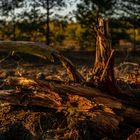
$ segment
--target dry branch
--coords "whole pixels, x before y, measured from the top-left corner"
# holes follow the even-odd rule
[[[23,91],[22,89],[22,92],[18,91],[17,92],[14,90],[0,90],[0,100],[10,104],[11,105],[21,106],[25,107],[26,106],[31,107],[36,106],[48,108],[54,109],[58,109],[61,105],[60,103],[56,101],[57,102],[55,102],[49,98],[46,94],[42,93],[36,93],[38,94],[27,92],[29,91]]]
[[[70,79],[76,82],[80,82],[84,81],[84,79],[81,74],[77,71],[74,65],[70,60],[66,58],[62,55],[56,50],[44,44],[36,42],[17,41],[0,41],[0,51],[13,52],[13,51],[16,52],[25,53],[37,56],[42,58],[46,60],[47,59],[52,60],[50,61],[54,61],[54,57],[59,60],[66,69],[67,71],[67,73]]]
[[[136,125],[140,124],[140,110],[138,110],[132,102],[129,102],[129,104],[127,104],[122,100],[111,96],[104,93],[98,89],[94,88],[78,86],[73,86],[61,84],[58,84],[36,81],[24,78],[18,78],[14,79],[13,77],[13,85],[16,83],[17,86],[21,86],[22,87],[20,91],[10,90],[0,90],[0,100],[6,102],[7,102],[12,105],[14,105],[30,107],[36,106],[49,108],[59,110],[59,108],[64,109],[66,109],[66,105],[61,102],[61,95],[66,96],[73,96],[77,95],[83,97],[91,98],[92,102],[96,103],[99,108],[99,110],[101,110],[104,112],[110,112],[115,117],[117,114],[119,123],[121,117],[124,121],[129,123],[130,119],[132,124]]]

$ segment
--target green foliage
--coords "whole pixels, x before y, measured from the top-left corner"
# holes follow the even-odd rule
[[[94,31],[96,30],[97,20],[99,16],[108,17],[109,17],[113,15],[113,11],[115,6],[116,0],[84,0],[80,2],[82,3],[77,4],[77,10],[75,14],[77,19],[83,28],[85,28],[84,32],[82,32],[80,39],[81,44],[83,44],[83,47],[88,47],[88,46],[92,47],[95,46],[96,33]],[[84,41],[85,39],[85,43]]]
[[[1,14],[3,18],[5,18],[6,21],[7,19],[11,21],[12,25],[11,32],[11,36],[9,37],[13,40],[16,40],[16,30],[18,18],[18,13],[17,15],[16,10],[21,8],[21,6],[22,8],[24,4],[24,0],[10,0],[12,1],[6,0],[4,1],[2,0],[0,4],[1,10]]]
[[[113,15],[115,13],[113,13],[115,6],[116,0],[97,0],[99,1],[95,0],[84,0],[82,1],[80,2],[82,3],[77,4],[77,8],[76,15],[77,20],[83,25],[90,26],[90,28],[95,28],[93,27],[97,24],[97,20],[98,16],[107,17],[109,17]]]
[[[140,18],[139,11],[140,13],[140,1],[138,0],[120,0],[118,4],[119,11],[120,9],[123,13],[123,16],[128,17],[135,18],[133,17],[137,18]]]
[[[65,36],[66,38],[65,33],[67,27],[67,23],[68,24],[66,20],[62,19],[63,20],[59,19],[56,18],[52,20],[50,24],[51,36],[51,42],[53,42],[53,46],[58,45],[62,45],[64,40],[65,40]]]
[[[10,0],[12,1],[6,0],[0,0],[0,14],[1,18],[0,25],[0,40],[18,40],[44,42],[49,42],[49,45],[54,46],[79,46],[83,49],[93,49],[95,45],[96,36],[96,32],[97,19],[100,15],[104,17],[109,19],[111,35],[112,42],[113,46],[117,46],[120,39],[128,40],[135,43],[140,40],[140,33],[139,29],[140,25],[140,1],[138,0],[80,0],[77,4],[77,9],[73,13],[76,18],[77,22],[75,23],[69,20],[71,15],[63,17],[59,15],[59,10],[64,8],[69,3],[74,4],[71,2],[76,2],[75,0],[67,2],[64,0]]]
[[[81,32],[81,35],[79,37],[79,43],[81,47],[81,49],[89,49],[93,50],[94,47],[95,49],[95,41],[96,43],[95,39],[95,35],[94,31],[91,35],[88,30],[83,30],[85,31]]]
[[[93,0],[80,0],[81,3],[77,4],[77,11],[75,12],[77,20],[85,30],[85,32],[82,37],[86,39],[84,40],[88,40],[89,44],[86,45],[89,46],[92,40],[93,41],[94,41],[96,37],[96,35],[94,31],[96,29],[97,21],[97,20],[100,15],[103,17],[108,19],[110,23],[111,37],[113,46],[116,45],[118,45],[119,40],[127,40],[132,42],[135,44],[137,40],[139,35],[137,31],[140,26],[139,27],[140,15],[140,1],[138,0],[97,0],[99,1]],[[87,39],[89,38],[90,40]],[[94,44],[96,43],[91,43]]]
[[[50,45],[51,41],[50,43],[51,40],[50,35],[50,25],[49,27],[50,23],[50,16],[54,13],[54,9],[55,10],[59,11],[61,8],[65,6],[65,1],[63,0],[37,0],[35,1],[36,5],[39,5],[37,6],[42,7],[45,11],[45,13],[46,17],[45,15],[46,25],[45,31],[46,43],[48,45]]]

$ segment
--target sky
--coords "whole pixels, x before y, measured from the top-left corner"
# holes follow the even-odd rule
[[[76,6],[78,2],[79,4],[80,0],[64,0],[67,1],[71,2],[71,5],[69,4],[68,3],[66,8],[64,8],[58,12],[59,11],[53,11],[55,15],[56,14],[63,16],[67,16],[68,14],[68,17],[75,21],[76,20],[73,14],[72,13],[73,10],[76,10]],[[14,12],[19,13],[21,13],[22,10],[20,9],[18,9]],[[41,11],[45,11],[42,9],[41,7]],[[2,18],[1,16],[0,19]],[[70,13],[72,14],[69,14]]]
[[[59,12],[60,15],[65,16],[69,15],[70,18],[72,18],[73,20],[77,20],[74,18],[74,15],[72,14],[73,10],[76,10],[76,5],[77,5],[77,3],[79,2],[79,0],[76,1],[76,2],[74,2],[71,5],[69,5],[61,11]],[[74,0],[71,0],[74,1]],[[71,14],[70,13],[71,13]],[[70,15],[69,14],[70,14]]]
[[[78,2],[79,4],[80,0],[77,0],[75,3],[75,0],[71,0],[72,4],[71,5],[67,5],[69,6],[63,11],[62,12],[63,14],[67,14],[72,11],[75,10],[76,10],[76,6]]]

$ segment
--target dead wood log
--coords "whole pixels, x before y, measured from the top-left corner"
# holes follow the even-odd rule
[[[53,83],[49,82],[36,81],[22,77],[16,78],[14,77],[9,79],[8,83],[12,86],[20,86],[19,89],[21,88],[22,89],[17,91],[13,90],[8,91],[6,90],[0,90],[0,100],[6,101],[7,102],[13,105],[28,106],[37,106],[50,108],[55,109],[60,109],[58,108],[64,109],[65,105],[62,104],[61,95],[66,96],[72,95],[73,96],[77,95],[80,96],[85,97],[92,101],[98,105],[105,111],[106,107],[111,109],[117,116],[121,117],[127,121],[131,120],[131,123],[138,124],[140,124],[140,117],[139,104],[139,99],[137,99],[137,102],[133,102],[133,100],[127,101],[106,94],[100,90],[96,88],[94,88],[78,85],[72,85],[60,84],[52,82]],[[138,104],[138,108],[135,107],[135,104]]]
[[[42,58],[46,60],[47,59],[52,60],[50,61],[54,61],[54,57],[59,60],[60,60],[60,61],[64,67],[65,69],[66,67],[67,73],[70,79],[76,82],[81,82],[85,81],[83,77],[76,69],[73,63],[68,59],[62,55],[56,50],[48,46],[47,46],[44,44],[36,42],[17,41],[0,41],[0,51],[12,52],[16,52],[25,53],[37,56]]]
[[[96,136],[99,139],[106,136],[107,134],[111,133],[111,135],[114,135],[114,132],[117,132],[119,127],[118,127],[122,119],[118,116],[112,112],[107,108],[103,107],[96,108],[96,106],[95,105],[95,110],[91,110],[89,109],[85,111],[76,109],[79,107],[66,106],[66,108],[63,107],[65,107],[65,103],[63,106],[59,106],[46,98],[46,95],[40,92],[36,93],[39,95],[31,94],[33,93],[21,92],[23,93],[12,91],[0,91],[0,100],[4,100],[2,101],[7,102],[11,105],[23,107],[26,107],[26,109],[30,109],[33,107],[46,107],[46,112],[48,107],[49,108],[51,112],[51,109],[55,109],[57,111],[61,111],[62,115],[64,110],[65,114],[67,111],[67,115],[63,118],[63,121],[68,119],[68,126],[67,125],[66,123],[64,127],[65,129],[66,127],[65,133],[68,131],[73,131],[77,127],[79,126],[80,127],[80,131],[82,130],[84,135],[85,129],[85,127],[83,126],[89,127],[91,132],[94,133],[92,138],[91,139]],[[18,118],[18,111],[16,111],[16,114],[14,113],[15,118]],[[57,120],[61,119],[57,116],[54,116],[58,119]],[[49,117],[48,119],[46,115],[47,121],[49,121]],[[6,113],[6,116],[8,116],[8,113]],[[3,127],[3,122],[1,124]],[[22,120],[24,121],[24,117]],[[16,121],[16,120],[17,119],[13,120]],[[68,129],[67,131],[67,126],[68,128]],[[0,119],[1,121],[1,117]]]
[[[42,93],[41,92],[36,94],[37,93],[32,93],[30,90],[30,92],[27,90],[23,91],[22,89],[22,92],[13,90],[0,90],[0,101],[3,101],[11,105],[13,105],[25,107],[31,107],[35,106],[48,108],[55,109],[59,109],[57,108],[61,107],[61,103],[59,101],[55,101],[49,97],[49,95]]]
[[[90,99],[99,105],[100,105],[104,108],[107,107],[113,110],[116,115],[123,118],[125,122],[130,123],[129,120],[131,120],[131,123],[136,125],[137,127],[138,123],[140,126],[140,109],[139,111],[140,106],[139,103],[140,99],[137,97],[131,96],[131,92],[130,94],[129,92],[130,96],[126,96],[123,93],[122,96],[124,95],[125,97],[126,98],[119,97],[121,98],[117,97],[117,98],[107,94],[97,88],[93,88],[85,86],[84,87],[80,85],[71,85],[61,84],[55,83],[50,86],[52,90],[59,94],[60,95],[78,95]],[[39,89],[45,90],[46,86],[44,86],[48,83],[40,82],[39,80],[39,82],[37,81],[39,87],[42,87]]]
[[[6,81],[9,85],[17,87],[17,90],[0,90],[0,101],[7,103],[13,106],[19,106],[28,109],[39,107],[40,108],[52,109],[58,111],[62,113],[67,111],[68,118],[64,118],[69,120],[70,125],[73,125],[68,129],[72,129],[76,126],[80,126],[80,130],[85,131],[85,123],[86,127],[93,131],[93,136],[90,136],[90,139],[95,138],[100,139],[106,137],[112,137],[109,139],[117,139],[123,139],[118,135],[121,135],[121,125],[126,125],[130,127],[138,127],[140,124],[140,112],[139,108],[135,108],[132,103],[127,104],[122,100],[107,94],[98,89],[85,86],[78,85],[68,85],[60,83],[61,84],[57,83],[49,81],[50,82],[44,81],[46,82],[35,80],[29,79],[22,77],[12,77]],[[74,97],[75,102],[71,101]],[[84,138],[86,135],[84,132]],[[82,98],[86,97],[87,99]],[[0,106],[3,107],[5,106]]]
[[[43,81],[35,80],[23,77],[10,77],[5,80],[5,84],[12,86],[18,87],[19,85],[19,89],[21,87],[29,88],[40,91],[41,92],[47,92],[54,91],[54,92],[66,95],[67,93],[73,95],[77,95],[82,96],[87,98],[94,97],[99,99],[101,101],[99,102],[105,103],[104,102],[111,105],[108,106],[113,106],[117,108],[119,104],[119,106],[121,106],[120,103],[122,104],[122,103],[132,107],[132,106],[135,107],[139,108],[140,107],[139,104],[140,96],[135,95],[132,91],[132,94],[130,91],[128,94],[124,92],[124,95],[122,92],[122,96],[117,96],[117,97],[110,95],[95,87],[93,88],[94,87],[83,86],[79,84],[72,85],[68,85],[60,82],[60,83],[53,81]],[[105,99],[109,99],[108,100],[105,101]],[[129,95],[129,96],[126,95],[130,94]],[[109,100],[109,103],[108,101]]]
[[[63,84],[63,88],[59,89],[53,89],[58,92],[50,91],[50,89],[43,89],[45,90],[40,89],[40,85],[39,87],[40,91],[36,89],[36,92],[25,90],[26,91],[20,90],[22,91],[8,90],[0,90],[0,101],[3,101],[11,105],[29,108],[35,107],[48,108],[57,110],[62,111],[68,111],[69,113],[69,108],[74,108],[76,114],[80,112],[85,116],[92,118],[90,120],[92,125],[90,127],[96,131],[96,128],[99,132],[96,134],[101,133],[101,135],[105,135],[111,131],[115,132],[119,130],[119,125],[127,124],[137,128],[140,124],[140,110],[137,109],[132,106],[128,106],[119,100],[108,95],[104,96],[104,93],[96,93],[96,89],[94,92],[94,89],[90,90],[91,89],[87,88],[86,87],[84,91],[83,88],[79,87],[80,88],[74,87],[69,87],[69,89],[68,90],[66,85],[65,89]],[[59,96],[53,95],[53,93],[55,93],[61,96],[62,95],[68,96],[70,95],[75,96],[75,94],[79,95],[78,92],[82,95],[86,95],[85,93],[86,91],[91,94],[92,94],[90,100],[93,105],[88,109],[84,110],[75,106],[73,107],[66,104],[63,104],[61,98],[59,100]],[[60,84],[58,87],[58,85],[54,87],[51,84],[51,89],[61,87]],[[77,100],[77,104],[80,104],[79,100],[78,102]]]
[[[57,53],[54,53],[53,55],[60,60],[60,61],[65,68],[66,68],[67,72],[70,77],[70,80],[71,78],[73,82],[74,81],[78,83],[84,82],[85,80],[83,76],[77,71],[73,63],[67,58]]]

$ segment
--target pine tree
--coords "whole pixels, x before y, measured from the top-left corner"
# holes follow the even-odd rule
[[[87,38],[91,38],[91,35],[94,41],[95,44],[96,32],[93,32],[97,30],[96,27],[98,21],[98,17],[101,16],[107,18],[111,18],[111,17],[115,12],[115,8],[117,1],[118,0],[81,0],[81,2],[77,4],[77,11],[75,12],[77,21],[81,24],[82,27],[86,29],[86,35],[87,33],[89,37]],[[88,41],[91,42],[91,40]]]
[[[50,17],[54,12],[56,10],[60,10],[60,7],[61,9],[64,5],[65,7],[65,1],[63,0],[37,0],[35,1],[38,6],[42,7],[45,11],[46,15],[45,20],[46,18],[46,30],[45,31],[46,43],[49,47],[50,44],[50,26],[49,25],[50,21]]]
[[[123,17],[128,21],[129,21],[130,26],[131,24],[130,28],[133,28],[133,51],[137,50],[136,49],[136,29],[140,27],[139,23],[140,21],[140,1],[138,0],[120,0],[119,3],[119,12],[120,10],[122,14],[123,12]]]
[[[12,40],[16,40],[16,31],[17,21],[17,17],[18,17],[16,13],[16,9],[18,9],[22,7],[23,7],[24,1],[25,0],[2,0],[0,3],[1,11],[1,15],[7,19],[8,19],[9,16],[9,18],[12,22],[13,27],[12,28]]]

